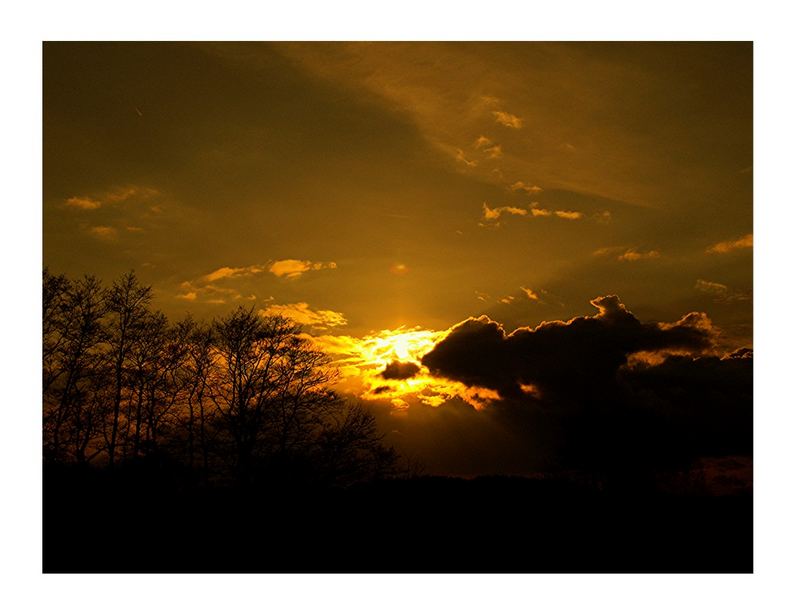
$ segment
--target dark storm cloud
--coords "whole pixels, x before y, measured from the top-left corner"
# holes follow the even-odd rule
[[[406,362],[394,361],[386,366],[384,370],[380,375],[385,379],[405,380],[414,376],[420,371],[420,367],[418,364],[411,362]]]
[[[534,328],[521,328],[507,335],[500,324],[484,316],[459,323],[421,362],[436,374],[471,385],[498,389],[504,398],[484,411],[515,436],[520,455],[534,444],[548,447],[541,450],[541,460],[553,469],[577,469],[617,480],[690,466],[709,456],[752,455],[752,350],[741,349],[723,356],[712,354],[717,332],[705,314],[693,312],[672,323],[642,323],[614,296],[604,296],[591,302],[599,311],[593,316],[546,322]],[[535,384],[537,395],[525,395],[519,384]],[[630,356],[640,352],[641,362]]]
[[[705,351],[713,345],[715,332],[708,318],[703,313],[690,313],[675,323],[642,323],[622,304],[616,295],[595,298],[591,303],[599,310],[595,316],[573,318],[567,322],[557,321],[544,322],[534,328],[520,328],[507,335],[501,325],[485,316],[469,319],[456,326],[422,361],[433,373],[471,385],[492,388],[507,396],[519,393],[519,384],[536,384],[545,395],[560,394],[576,388],[593,390],[612,379],[617,369],[625,363],[630,354],[642,351]]]

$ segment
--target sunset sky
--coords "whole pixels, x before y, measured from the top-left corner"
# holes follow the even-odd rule
[[[752,47],[750,43],[613,44],[539,43],[116,44],[46,43],[44,49],[44,264],[71,277],[93,272],[107,282],[131,269],[154,290],[154,305],[176,319],[188,312],[202,319],[222,315],[240,304],[293,317],[339,362],[344,390],[384,407],[391,418],[424,407],[426,431],[460,403],[480,408],[503,394],[479,378],[444,379],[433,376],[434,362],[421,360],[463,320],[484,315],[483,323],[499,323],[505,331],[583,316],[633,314],[643,323],[662,322],[660,332],[715,327],[713,346],[718,354],[752,344]],[[708,320],[680,320],[693,312],[705,313]],[[537,383],[519,382],[532,397]],[[649,342],[631,350],[661,349]],[[613,294],[622,302],[595,301]]]

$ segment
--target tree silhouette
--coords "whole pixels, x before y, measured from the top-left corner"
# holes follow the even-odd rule
[[[326,354],[314,348],[297,324],[280,315],[262,316],[242,306],[206,325],[189,316],[173,325],[163,313],[150,309],[151,289],[140,284],[133,272],[124,275],[107,289],[92,275],[73,281],[45,270],[43,278],[43,441],[45,457],[49,462],[104,462],[110,469],[124,461],[168,458],[193,472],[199,462],[204,482],[229,476],[248,483],[260,476],[328,484],[347,484],[388,474],[396,463],[395,451],[384,446],[371,415],[358,406],[348,405],[330,388],[337,375]]]

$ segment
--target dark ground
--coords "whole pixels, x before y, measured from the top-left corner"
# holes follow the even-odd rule
[[[173,481],[138,472],[123,474],[50,467],[44,474],[44,572],[285,572],[492,572],[749,572],[753,571],[753,500],[751,495],[707,496],[605,493],[563,481],[497,477],[462,479],[430,477],[385,481],[342,489],[279,489],[275,487],[180,487]]]

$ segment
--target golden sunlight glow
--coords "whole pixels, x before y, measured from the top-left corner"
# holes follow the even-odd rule
[[[384,330],[361,337],[325,335],[308,337],[313,343],[334,357],[333,365],[338,369],[340,378],[337,388],[365,399],[390,401],[396,411],[405,411],[408,406],[407,400],[415,398],[423,404],[436,407],[455,397],[460,398],[478,410],[483,408],[488,401],[501,399],[496,391],[479,387],[471,387],[433,375],[421,363],[422,357],[433,349],[436,344],[448,334],[448,330],[436,331],[401,326],[391,330]],[[382,374],[387,366],[395,362],[412,363],[420,369],[411,377],[404,379],[385,378]]]

